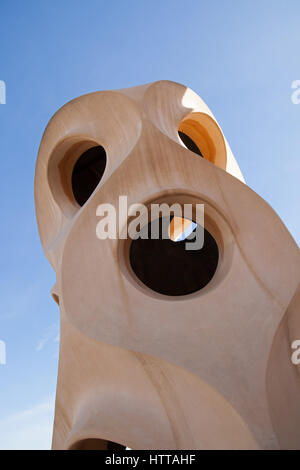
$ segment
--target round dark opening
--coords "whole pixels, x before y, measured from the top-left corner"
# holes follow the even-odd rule
[[[202,157],[204,157],[203,156],[200,150],[193,140],[187,135],[184,133],[180,131],[178,131],[178,134],[181,140],[185,146],[186,148],[199,155]]]
[[[219,258],[219,250],[216,241],[208,231],[204,228],[204,242],[202,248],[193,250],[186,250],[186,242],[192,243],[191,239],[193,236],[195,241],[195,230],[184,240],[174,241],[169,238],[165,238],[161,235],[166,232],[163,226],[165,223],[169,224],[169,217],[163,217],[159,219],[159,238],[155,239],[151,238],[151,226],[155,221],[148,224],[137,234],[136,238],[132,240],[130,248],[130,264],[136,276],[148,287],[158,293],[170,296],[180,296],[190,294],[204,288],[212,279],[216,271]],[[148,236],[147,240],[144,236]]]
[[[109,441],[99,439],[95,438],[89,438],[78,442],[73,445],[70,450],[107,450],[117,452],[125,451],[126,447],[117,443]]]
[[[72,188],[75,199],[80,206],[83,206],[89,198],[99,183],[104,173],[106,165],[106,152],[102,146],[94,146],[83,153],[78,159],[73,169],[72,176]]]

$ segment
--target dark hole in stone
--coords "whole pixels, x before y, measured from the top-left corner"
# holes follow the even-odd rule
[[[159,239],[151,239],[151,222],[142,229],[140,233],[144,232],[148,233],[148,239],[143,239],[139,237],[132,240],[130,248],[130,264],[136,276],[148,287],[158,293],[171,296],[178,296],[190,294],[199,290],[206,286],[212,279],[216,271],[219,258],[219,250],[216,241],[208,231],[204,228],[204,243],[201,249],[195,250],[186,250],[186,242],[192,237],[192,233],[186,240],[180,241],[173,241],[169,238],[165,239],[162,238],[162,227],[164,222],[169,223],[169,217],[164,217],[159,219]]]
[[[186,148],[199,155],[202,157],[204,157],[203,156],[200,150],[193,140],[187,135],[184,133],[180,131],[178,131],[178,134],[181,140],[185,146]]]
[[[126,447],[122,445],[118,444],[114,442],[104,440],[93,438],[90,438],[79,441],[72,446],[70,450],[105,450],[114,451],[118,452],[127,450],[126,449]]]
[[[73,169],[72,176],[72,188],[75,199],[80,206],[83,206],[89,198],[99,183],[104,173],[106,165],[106,152],[102,146],[96,146],[89,149],[82,154],[77,161]]]

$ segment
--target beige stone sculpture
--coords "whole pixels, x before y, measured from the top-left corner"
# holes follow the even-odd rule
[[[292,363],[292,342],[300,338],[299,291],[300,264],[298,247],[280,219],[267,203],[246,185],[225,137],[208,107],[194,92],[182,85],[167,80],[134,88],[91,93],[74,100],[62,107],[51,120],[41,142],[36,169],[35,194],[37,217],[41,241],[46,255],[56,273],[57,281],[51,292],[61,311],[61,338],[53,442],[54,449],[160,449],[300,449],[300,367]],[[101,240],[96,236],[97,206],[111,203],[118,211],[120,194],[128,196],[128,205],[142,203],[149,207],[151,203],[204,204],[205,251],[181,253],[173,260],[176,241],[168,239],[163,248],[159,241],[140,244],[126,237]],[[175,222],[172,228],[173,238],[179,237]],[[126,221],[122,220],[119,227],[122,233]],[[167,243],[171,253],[164,251]]]

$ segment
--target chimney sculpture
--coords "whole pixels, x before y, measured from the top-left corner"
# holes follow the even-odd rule
[[[299,291],[300,260],[298,247],[283,223],[269,205],[244,183],[243,176],[224,136],[213,115],[201,98],[187,87],[170,81],[160,81],[138,87],[113,91],[97,92],[82,96],[63,106],[52,118],[42,138],[36,167],[35,196],[39,232],[44,251],[56,274],[56,282],[51,295],[59,305],[61,318],[60,350],[53,441],[54,449],[245,449],[300,449],[300,366],[292,363],[292,343],[300,338]],[[153,218],[145,225],[134,225],[134,212],[142,203],[147,212],[153,206],[192,207],[191,217],[182,217],[175,210],[165,239],[138,236],[149,232]],[[197,250],[184,248],[199,226],[204,236],[203,246]],[[204,207],[202,222],[196,219],[196,207]],[[130,221],[137,230],[133,237],[128,236]],[[104,224],[109,235],[101,238]]]

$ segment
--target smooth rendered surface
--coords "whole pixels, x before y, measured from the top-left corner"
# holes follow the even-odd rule
[[[45,253],[56,272],[57,281],[51,293],[61,310],[60,354],[53,442],[53,449],[83,448],[85,439],[98,439],[98,448],[105,448],[105,441],[112,441],[136,449],[261,449],[300,448],[300,366],[292,365],[290,344],[300,337],[299,298],[297,291],[300,274],[299,249],[286,228],[270,206],[246,185],[226,140],[206,104],[191,90],[175,82],[161,81],[130,89],[92,93],[71,101],[58,111],[49,123],[41,143],[36,170],[35,193],[39,231]],[[205,225],[218,243],[220,254],[219,266],[213,280],[200,292],[179,298],[159,295],[142,285],[135,277],[128,264],[128,242],[124,240],[100,240],[96,237],[97,205],[108,202],[118,207],[118,195],[128,195],[128,204],[158,202],[205,203]],[[103,145],[107,155],[107,166],[101,182],[83,207],[79,207],[72,194],[71,175],[75,162],[83,152],[94,145]],[[188,132],[204,153],[202,158],[185,148],[178,137],[178,130]]]

